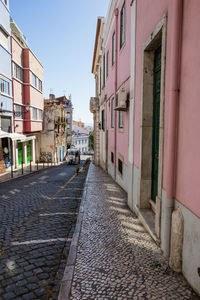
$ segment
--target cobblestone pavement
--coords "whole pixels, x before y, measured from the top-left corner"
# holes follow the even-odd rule
[[[57,167],[53,167],[31,175],[8,182],[0,184],[0,249],[0,299],[57,299],[60,281],[62,278],[71,241],[74,229],[87,171],[81,172],[78,176],[72,177],[75,174],[76,166],[68,166],[64,164]]]
[[[71,292],[71,300],[80,299],[119,299],[131,299],[135,300],[152,299],[174,300],[193,299],[199,299],[188,285],[182,275],[178,274],[167,268],[167,262],[163,257],[159,248],[144,229],[138,219],[128,208],[126,204],[127,196],[117,184],[107,175],[101,169],[91,165],[89,171],[87,189],[82,227],[80,235],[79,244]]]

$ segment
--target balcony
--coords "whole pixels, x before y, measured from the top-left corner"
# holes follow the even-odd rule
[[[90,109],[91,113],[94,113],[99,110],[99,98],[95,97],[91,97],[90,100]]]

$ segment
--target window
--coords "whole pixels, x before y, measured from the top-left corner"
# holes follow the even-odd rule
[[[37,120],[37,109],[36,108],[32,108],[32,116],[33,120]]]
[[[15,63],[14,64],[14,77],[20,80],[21,82],[23,79],[23,77],[22,68]]]
[[[32,73],[32,85],[37,88],[37,79],[36,75]]]
[[[38,110],[39,114],[38,112],[39,118],[39,120],[42,120],[43,118],[43,111],[39,109]]]
[[[42,91],[42,82],[39,78],[38,80],[39,84],[39,90]]]
[[[70,117],[70,112],[67,112],[67,119],[71,118]]]
[[[104,132],[105,128],[105,113],[104,108],[101,113],[102,117],[101,119],[102,125],[102,129]]]
[[[5,94],[10,95],[10,89],[9,82],[1,78],[0,79],[0,92]]]
[[[122,176],[123,173],[123,164],[122,160],[118,159],[118,170]]]
[[[115,33],[114,31],[112,38],[112,65],[114,65],[115,61]]]
[[[114,154],[115,153],[111,152],[111,162],[114,163]]]
[[[114,96],[111,100],[111,128],[114,128]]]
[[[109,69],[109,51],[107,51],[106,58],[106,79],[108,76],[109,72],[108,67]]]
[[[7,5],[7,0],[4,0],[5,5]]]
[[[0,29],[0,43],[4,48],[8,50],[8,44],[9,46],[8,41],[8,36],[5,31],[1,28]]]
[[[125,42],[125,1],[121,9],[120,16],[120,49],[121,49]]]
[[[102,71],[101,73],[101,68],[100,66],[99,78],[99,82],[100,92],[98,93],[101,93],[102,84],[101,81]]]
[[[103,56],[103,86],[105,86],[105,71],[106,73],[105,66],[105,53]]]
[[[123,128],[124,126],[124,112],[123,111],[119,111],[119,128]]]
[[[22,106],[18,105],[15,105],[15,119],[22,119]]]

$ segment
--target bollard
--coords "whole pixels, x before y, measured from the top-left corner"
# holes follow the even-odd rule
[[[37,166],[37,171],[38,169],[38,159],[36,162]]]
[[[77,164],[76,167],[76,173],[78,176],[79,170],[79,164]]]
[[[30,161],[30,174],[32,171],[31,160]]]
[[[11,161],[11,178],[13,178],[13,165]]]
[[[52,158],[51,160],[51,167],[53,165]]]
[[[23,169],[23,159],[22,162],[22,176],[24,174]]]

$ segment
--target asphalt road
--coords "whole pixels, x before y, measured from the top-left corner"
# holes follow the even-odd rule
[[[60,282],[62,278],[71,241],[73,235],[87,171],[82,172],[77,176],[71,177],[75,174],[76,166],[70,166],[65,164],[60,166],[50,168],[34,174],[16,179],[12,181],[0,184],[0,281],[0,299],[57,299],[59,290]]]

